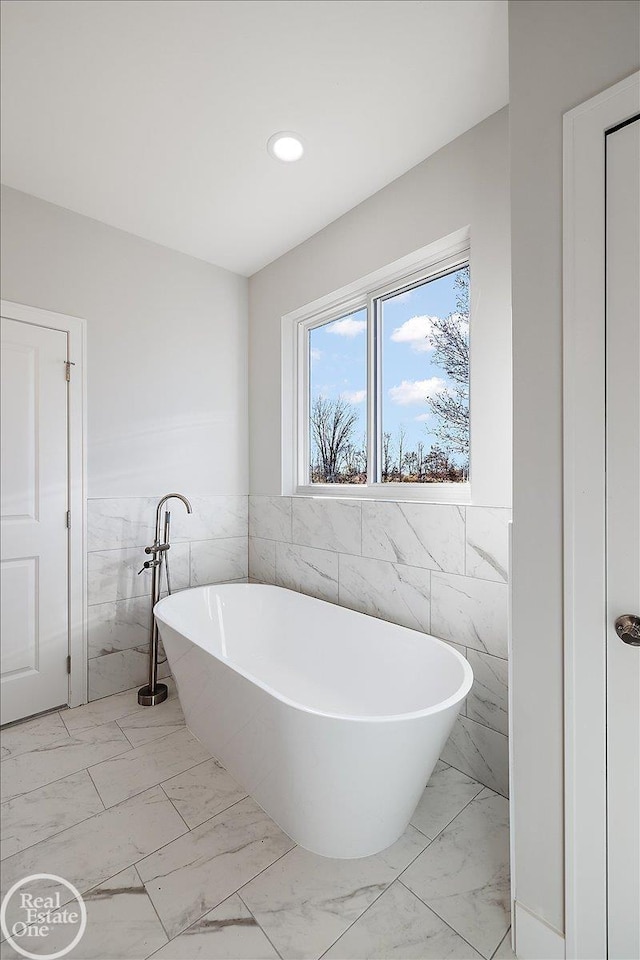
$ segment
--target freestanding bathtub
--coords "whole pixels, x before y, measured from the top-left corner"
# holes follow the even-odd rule
[[[433,637],[278,587],[253,584],[203,586],[175,594],[157,603],[155,613],[188,727],[279,826],[302,847],[326,857],[359,858],[381,851],[402,836],[449,735],[462,701],[474,681],[469,663],[451,647]]]

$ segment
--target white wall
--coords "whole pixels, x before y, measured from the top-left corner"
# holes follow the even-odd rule
[[[5,299],[84,318],[87,322],[88,459],[88,681],[91,700],[144,683],[147,671],[150,576],[137,574],[144,559],[143,547],[152,540],[155,502],[160,495],[178,490],[193,499],[194,517],[186,518],[179,507],[173,511],[173,544],[170,555],[174,588],[247,577],[247,283],[246,279],[19,192],[2,187],[2,295]]]
[[[504,109],[460,137],[304,243],[250,278],[250,438],[249,575],[252,580],[275,583],[441,637],[468,652],[479,680],[462,711],[442,758],[502,794],[508,791],[507,688],[507,533],[510,510],[511,447],[510,284],[508,181],[508,113]],[[471,232],[472,305],[472,506],[420,502],[404,503],[281,496],[281,316],[343,287],[467,226]]]
[[[282,491],[280,430],[281,402],[280,323],[282,315],[340,288],[466,226],[470,225],[472,250],[472,326],[473,350],[471,377],[473,430],[486,430],[486,442],[473,444],[473,503],[494,506],[511,506],[511,447],[510,270],[508,187],[508,113],[506,108],[470,130],[333,223],[250,278],[250,487],[253,494],[279,495]]]
[[[515,836],[516,896],[521,903],[560,931],[564,930],[563,825],[563,654],[562,611],[562,114],[633,72],[640,64],[640,5],[634,0],[595,2],[588,0],[513,0],[510,4],[510,108],[514,402],[514,487],[512,581],[513,786],[517,827]]]
[[[2,275],[3,298],[87,319],[88,361],[88,481],[90,498],[158,496],[173,488],[201,495],[246,493],[247,471],[246,280],[228,271],[149,242],[15,190],[2,187]]]

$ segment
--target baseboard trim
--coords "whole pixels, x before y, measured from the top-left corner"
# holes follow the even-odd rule
[[[565,960],[565,941],[563,936],[556,930],[516,900],[515,907],[515,953],[518,960]]]

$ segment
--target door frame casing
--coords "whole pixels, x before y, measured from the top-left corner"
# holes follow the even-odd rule
[[[640,75],[639,71],[564,115],[563,186],[563,442],[564,588],[565,906],[565,949],[567,958],[607,957],[606,652],[606,520],[605,447],[606,433],[605,388],[605,132],[640,112]]]
[[[83,319],[9,301],[3,299],[0,303],[2,316],[9,319],[64,332],[67,336],[67,359],[73,365],[68,390],[68,504],[71,515],[68,543],[69,579],[69,653],[71,657],[68,703],[71,708],[87,702],[87,665],[88,661],[86,603],[87,575],[86,530],[86,456],[86,323]]]

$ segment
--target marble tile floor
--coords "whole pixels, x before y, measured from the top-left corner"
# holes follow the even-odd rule
[[[507,800],[446,763],[439,762],[403,838],[380,854],[359,860],[332,860],[318,857],[297,846],[243,791],[186,728],[173,684],[168,701],[155,708],[140,708],[133,690],[6,728],[2,732],[2,893],[20,878],[36,873],[61,874],[83,893],[88,913],[87,933],[69,956],[84,960],[136,960],[151,957],[167,960],[314,960],[321,957],[333,960],[510,958]],[[0,943],[0,958],[19,957],[7,941]]]

